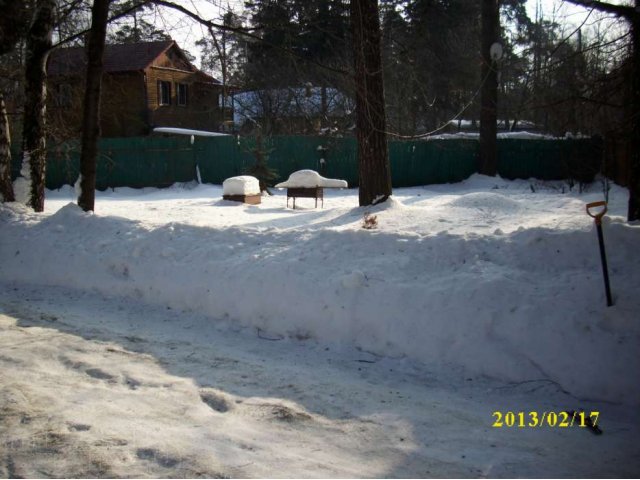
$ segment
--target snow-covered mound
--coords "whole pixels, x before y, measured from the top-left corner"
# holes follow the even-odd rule
[[[244,175],[246,176],[237,176],[226,179],[223,183],[223,195],[255,195],[260,194],[259,180],[256,177]]]
[[[150,191],[145,194],[99,192],[95,214],[84,214],[61,194],[44,215],[0,204],[0,281],[62,286],[121,296],[207,315],[213,320],[224,319],[272,333],[354,345],[379,355],[406,357],[429,364],[431,370],[454,365],[470,372],[516,382],[547,378],[578,397],[631,404],[640,404],[640,323],[637,316],[640,311],[640,226],[623,221],[628,192],[616,186],[610,192],[609,215],[603,223],[615,306],[606,308],[596,232],[592,220],[584,212],[584,204],[601,198],[601,192],[560,194],[558,190],[529,189],[529,184],[484,178],[462,184],[395,190],[391,200],[372,208],[358,208],[357,191],[331,191],[330,209],[294,212],[285,208],[281,193],[246,211],[210,203],[209,199],[220,194],[220,187]],[[365,213],[378,217],[375,229],[362,229]],[[301,173],[302,179],[316,179],[303,185],[317,185],[317,176]]]
[[[485,192],[476,192],[458,196],[448,203],[453,207],[472,209],[482,209],[513,214],[517,213],[521,208],[520,203],[499,193]]]
[[[347,188],[348,186],[346,181],[338,179],[330,179],[323,177],[313,170],[301,170],[292,173],[286,182],[281,182],[274,187],[279,188],[312,188],[316,187],[333,188]]]

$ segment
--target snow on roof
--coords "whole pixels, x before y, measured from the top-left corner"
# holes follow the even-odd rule
[[[347,188],[348,184],[345,180],[335,179],[330,179],[320,176],[316,171],[310,170],[302,170],[291,173],[287,181],[275,185],[276,188],[312,188],[316,187],[335,188]]]
[[[158,127],[153,129],[153,133],[163,133],[184,135],[205,136],[209,137],[220,136],[229,136],[229,134],[223,133],[198,130],[180,128],[168,127]]]

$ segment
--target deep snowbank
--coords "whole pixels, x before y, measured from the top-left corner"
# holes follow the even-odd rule
[[[51,216],[38,217],[15,205],[0,206],[0,280],[65,286],[138,299],[253,326],[272,333],[350,343],[381,355],[407,356],[437,365],[455,364],[476,373],[517,381],[549,378],[579,397],[635,404],[640,403],[639,314],[640,258],[637,253],[640,240],[640,226],[630,226],[616,218],[605,226],[616,306],[605,308],[595,230],[524,228],[506,234],[498,228],[490,235],[441,233],[430,235],[349,229],[210,228],[174,223],[153,227],[122,218],[85,214],[71,203]],[[461,209],[489,206],[493,213],[518,215],[519,203],[498,193],[483,192],[450,199],[438,208]],[[395,199],[374,211],[388,219],[410,216],[412,208]],[[346,213],[361,218],[362,209]]]

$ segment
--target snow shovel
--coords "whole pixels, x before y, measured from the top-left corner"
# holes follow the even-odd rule
[[[608,307],[613,305],[610,288],[607,262],[602,229],[602,218],[607,211],[607,205],[605,201],[600,201],[587,204],[586,207],[587,214],[593,218],[597,229],[603,272],[607,302]],[[602,210],[594,212],[593,209],[597,208],[603,206]]]

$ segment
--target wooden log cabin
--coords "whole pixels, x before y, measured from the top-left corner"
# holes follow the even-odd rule
[[[174,40],[152,42],[106,45],[104,57],[104,70],[101,109],[101,128],[103,137],[122,137],[147,135],[156,127],[173,127],[213,131],[222,131],[226,122],[232,119],[232,112],[221,108],[222,85],[219,81],[194,67]],[[79,132],[81,124],[86,56],[84,47],[53,50],[48,63],[49,100],[48,107],[50,125],[59,130],[62,137],[73,137],[75,132]]]

